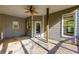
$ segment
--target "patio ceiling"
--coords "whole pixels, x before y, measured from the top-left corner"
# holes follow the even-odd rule
[[[19,17],[25,18],[32,15],[28,14],[30,13],[25,13],[24,14],[25,10],[24,8],[28,6],[26,5],[0,5],[0,14],[6,14]],[[76,6],[74,5],[36,5],[34,6],[38,12],[37,16],[38,15],[45,15],[46,13],[46,8],[49,8],[50,9],[50,13],[56,12],[61,10],[65,9]]]

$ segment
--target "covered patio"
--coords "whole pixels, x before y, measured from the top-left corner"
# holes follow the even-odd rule
[[[79,6],[73,5],[53,5],[47,6],[49,5],[43,5],[31,6],[29,7],[25,5],[20,6],[16,5],[17,6],[12,6],[2,5],[1,7],[0,5],[1,10],[0,8],[0,54],[78,54],[79,52],[79,44],[78,46],[79,40],[79,10]],[[34,14],[35,13],[37,14]]]
[[[68,40],[58,41],[57,41],[54,39],[51,40],[51,38],[47,44],[43,39],[35,38],[31,38],[27,36],[28,37],[18,37],[10,38],[6,40],[0,41],[0,54],[78,54],[79,52],[79,46],[78,46],[71,44]]]

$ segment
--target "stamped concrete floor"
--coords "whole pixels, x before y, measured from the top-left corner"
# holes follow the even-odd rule
[[[64,43],[68,40],[59,41],[55,41],[54,39],[48,41],[50,42],[46,43],[44,39],[33,38],[27,37],[17,37],[15,38],[6,39],[1,41],[0,42],[0,54],[78,54],[79,52],[79,46],[73,45],[68,43]]]

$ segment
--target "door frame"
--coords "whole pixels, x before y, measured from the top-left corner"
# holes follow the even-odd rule
[[[40,38],[41,36],[42,30],[41,25],[42,27],[41,23],[43,22],[39,21],[35,21],[35,28],[34,37],[36,34],[36,23],[39,23],[40,25]]]

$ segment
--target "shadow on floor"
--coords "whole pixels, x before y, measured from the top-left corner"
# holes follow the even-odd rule
[[[36,44],[33,42],[31,42],[32,45],[31,46],[29,51],[31,52],[29,53],[32,53],[34,48],[35,48]]]
[[[48,42],[44,39],[37,38],[39,39],[38,40],[42,41],[42,42],[46,43]]]
[[[2,43],[2,48],[0,52],[0,54],[5,54],[8,46],[8,43],[3,41],[2,39],[0,43],[1,45]]]
[[[59,46],[63,48],[64,48],[73,52],[77,53],[79,52],[75,51],[63,46]],[[48,42],[53,44],[56,45],[58,44],[50,42]]]
[[[21,40],[22,40],[24,39],[20,39],[20,40],[16,38],[11,38],[13,39],[1,40],[0,41],[0,45],[3,44],[2,47],[1,51],[0,52],[1,54],[5,54],[9,43],[17,41],[20,41],[21,45],[25,53],[25,54],[29,54],[22,42]],[[59,41],[60,42],[54,45],[57,45],[53,47],[55,48],[53,48],[50,50],[49,50],[37,42],[33,41],[35,40],[30,39],[30,40],[42,48],[48,52],[48,54],[55,54],[56,52],[59,48],[60,46],[61,48],[61,45],[69,40],[70,39],[65,40]],[[74,51],[68,48],[64,47],[62,48],[64,48],[77,53],[79,53],[79,46],[77,46],[77,48],[78,52],[76,51]],[[8,54],[12,54],[13,52],[14,51],[9,51]],[[71,39],[73,42],[75,41]],[[44,42],[46,41],[40,40]],[[28,44],[31,43],[30,41]],[[35,46],[31,47],[34,48],[34,47]],[[52,40],[52,42],[53,42],[53,41]]]
[[[79,35],[76,39],[77,50],[79,54]]]
[[[77,50],[79,54],[79,45],[77,45]]]
[[[11,38],[7,38],[2,40],[0,40],[0,46],[2,43],[2,48],[0,52],[0,54],[6,54],[6,51],[8,47],[8,44],[14,42],[18,41],[18,39],[15,39],[15,37]],[[12,54],[12,51],[7,52],[11,54]],[[23,40],[22,38],[21,40]]]
[[[8,54],[12,54],[13,52],[14,51],[9,51]]]
[[[49,51],[48,53],[50,54],[54,54],[56,52],[56,48],[57,49],[61,46],[61,47],[71,51],[77,53],[79,53],[79,47],[78,45],[77,48],[78,51],[75,51],[68,48],[60,45],[62,44],[61,41],[62,42],[61,40],[59,44],[58,42],[58,44],[57,44],[49,41],[49,43],[56,45],[53,50],[53,52]],[[74,46],[75,40],[74,38],[69,38],[65,40],[64,41],[63,43],[65,43],[69,44],[73,44]],[[41,39],[38,39],[41,41],[45,43],[46,43],[45,40]],[[57,41],[57,40],[56,39],[56,41]],[[68,42],[69,41],[71,42]]]
[[[64,42],[69,41],[67,40],[61,40],[63,41],[59,41],[58,45],[57,43],[55,47],[50,50],[49,50],[48,54],[55,54],[56,52],[59,48]]]
[[[29,54],[22,42],[21,40],[20,42],[25,54]]]
[[[29,39],[39,46],[48,52],[49,50],[38,43],[31,39]]]

